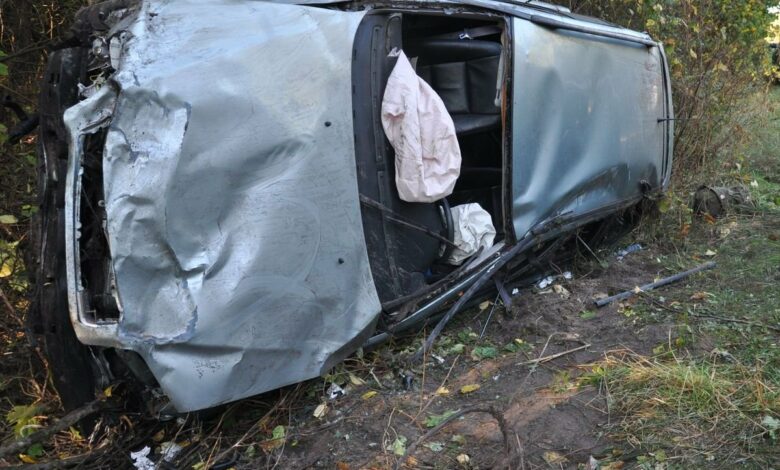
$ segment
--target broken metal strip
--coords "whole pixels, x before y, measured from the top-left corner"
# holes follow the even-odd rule
[[[659,287],[665,286],[683,279],[691,275],[702,271],[714,269],[718,264],[714,262],[709,262],[700,266],[662,279],[655,282],[643,285],[621,293],[594,302],[597,307],[601,308],[615,301],[623,300],[631,297],[639,293],[650,291]]]
[[[512,299],[510,295],[506,289],[503,280],[497,276],[493,278],[499,295],[502,301],[507,308],[511,307]]]

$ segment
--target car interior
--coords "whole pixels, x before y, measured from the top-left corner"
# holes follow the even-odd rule
[[[453,223],[449,208],[468,203],[477,203],[490,214],[497,232],[495,244],[505,237],[503,186],[509,183],[505,178],[505,125],[502,112],[501,88],[505,86],[506,56],[503,52],[502,35],[505,27],[503,18],[478,16],[444,16],[420,13],[393,13],[374,12],[365,17],[355,40],[353,71],[353,98],[357,168],[364,230],[373,277],[382,303],[421,292],[456,268],[442,262],[452,245]],[[384,134],[380,114],[385,84],[397,60],[390,51],[403,50],[418,74],[441,98],[454,123],[462,158],[460,174],[452,194],[435,203],[409,203],[401,200],[395,187],[394,151]]]

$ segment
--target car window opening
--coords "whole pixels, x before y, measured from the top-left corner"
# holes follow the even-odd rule
[[[400,299],[421,297],[458,268],[452,261],[455,226],[465,213],[479,221],[480,230],[495,230],[488,235],[494,245],[506,239],[504,214],[505,146],[502,106],[506,105],[504,78],[503,20],[494,16],[441,16],[417,13],[379,13],[366,16],[358,33],[358,44],[363,34],[373,47],[356,50],[353,77],[355,88],[356,152],[364,229],[372,272],[379,296],[385,307],[397,305]],[[395,182],[395,153],[383,130],[380,115],[385,87],[396,63],[398,50],[402,50],[411,63],[417,75],[435,91],[452,119],[461,156],[460,173],[451,194],[433,202],[412,203],[401,200]],[[362,117],[372,124],[361,130]],[[462,206],[456,213],[453,221],[452,208]],[[370,67],[370,74],[362,67]],[[480,207],[484,215],[479,219]]]

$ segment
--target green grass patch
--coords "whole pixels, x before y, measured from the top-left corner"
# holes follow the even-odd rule
[[[764,369],[744,365],[737,362],[724,363],[721,356],[715,355],[706,360],[648,358],[635,355],[609,356],[582,378],[581,382],[599,385],[608,396],[611,412],[624,418],[612,426],[614,435],[648,454],[663,451],[685,468],[716,462],[721,465],[747,460],[760,464],[774,462],[780,455],[780,443],[778,439],[777,421],[780,417],[780,387],[771,384]]]

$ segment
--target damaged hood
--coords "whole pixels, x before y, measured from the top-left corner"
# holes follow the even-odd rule
[[[66,236],[71,319],[82,343],[132,350],[140,354],[179,412],[201,409],[318,376],[358,346],[372,330],[381,306],[371,277],[361,223],[353,142],[351,71],[353,39],[363,14],[247,0],[199,1],[147,1],[108,34],[116,71],[96,94],[68,110],[65,119],[70,135]],[[106,128],[103,167],[107,234],[121,315],[116,322],[91,322],[86,312],[78,258],[80,166],[84,136]]]

